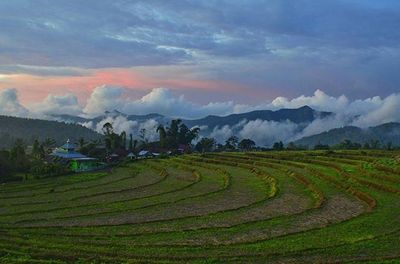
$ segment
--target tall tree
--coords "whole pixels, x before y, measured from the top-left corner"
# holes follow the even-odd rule
[[[289,142],[287,146],[287,149],[290,150],[295,150],[299,148],[295,145],[295,143],[294,142]]]
[[[120,135],[121,139],[121,145],[120,147],[125,150],[126,148],[126,142],[127,144],[126,139],[126,133],[124,130],[123,133],[122,131]]]
[[[54,139],[47,137],[43,142],[42,144],[45,152],[47,154],[49,154],[56,145],[56,141]]]
[[[84,147],[86,143],[84,138],[82,137],[80,137],[78,141],[79,148],[83,148]]]
[[[157,131],[159,134],[160,147],[165,148],[167,145],[167,134],[165,129],[163,125],[160,124],[157,128]]]
[[[371,140],[371,144],[370,145],[372,149],[379,149],[380,147],[380,141],[378,140],[373,140],[375,139]]]
[[[175,119],[177,120],[172,120],[170,126],[167,130],[168,146],[175,149],[179,146],[179,133],[180,125],[182,121],[179,119]]]
[[[273,145],[273,149],[276,150],[280,151],[284,149],[284,145],[282,141],[278,141],[280,142],[275,142]]]
[[[239,139],[235,136],[232,136],[228,138],[225,143],[225,146],[227,150],[236,150],[237,148]]]
[[[190,145],[193,140],[197,139],[200,132],[200,128],[199,127],[195,127],[193,128],[188,131],[187,132],[184,138],[185,138],[184,143],[186,145]]]
[[[133,151],[133,138],[132,134],[129,134],[129,151]]]
[[[238,147],[242,150],[248,151],[254,148],[256,144],[255,143],[253,140],[249,139],[243,139],[239,142]]]
[[[195,149],[198,151],[203,153],[206,152],[210,152],[214,150],[215,148],[216,143],[215,139],[211,138],[203,138],[196,144]]]
[[[171,120],[170,126],[168,127],[159,126],[157,130],[160,135],[160,145],[164,145],[169,148],[174,149],[178,148],[179,145],[183,145],[188,146],[192,143],[192,141],[198,137],[200,130],[201,129],[197,127],[190,129],[179,119]],[[165,142],[163,141],[165,136]]]
[[[147,130],[145,128],[141,128],[143,129],[140,129],[139,134],[139,136],[144,144],[147,143]]]
[[[22,139],[17,139],[15,142],[13,147],[10,152],[10,156],[11,158],[16,160],[20,158],[24,158],[26,156],[25,149],[26,148],[25,144]]]
[[[40,154],[40,144],[38,140],[36,139],[35,138],[32,148],[32,156],[37,159],[39,159],[41,155]]]
[[[111,135],[113,132],[113,127],[111,123],[108,122],[104,124],[102,130],[104,135],[105,134],[107,136]]]
[[[114,145],[114,140],[113,133],[114,135],[112,124],[108,122],[104,124],[102,130],[105,136],[105,145],[107,152],[110,152],[112,149]]]
[[[10,159],[10,155],[8,151],[0,151],[0,182],[3,182],[7,180],[7,177],[9,177],[13,174],[14,170],[13,166],[12,165],[13,162]]]
[[[21,139],[17,139],[14,144],[14,145],[10,151],[10,159],[13,164],[16,171],[21,172],[26,172],[29,168],[29,162],[26,155],[25,150],[26,147],[24,141]]]

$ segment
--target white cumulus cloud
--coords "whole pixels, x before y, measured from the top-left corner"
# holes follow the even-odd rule
[[[78,115],[82,114],[82,109],[78,102],[78,98],[74,95],[69,93],[64,95],[55,95],[49,94],[42,102],[34,104],[29,107],[31,112],[40,114],[44,115],[59,114]]]
[[[275,110],[283,108],[297,108],[306,105],[320,111],[330,111],[334,114],[324,118],[317,118],[309,124],[297,125],[288,121],[279,122],[259,120],[250,121],[242,120],[234,126],[222,125],[208,128],[210,132],[209,136],[214,137],[217,141],[223,143],[229,136],[236,135],[242,138],[250,138],[254,140],[260,145],[269,145],[276,141],[288,141],[323,132],[335,128],[350,125],[358,126],[363,128],[389,122],[400,122],[400,93],[390,95],[386,97],[375,96],[370,98],[351,100],[344,95],[336,97],[327,94],[321,90],[316,90],[311,96],[303,95],[296,98],[277,97],[276,99],[254,105],[236,104],[232,101],[222,102],[211,102],[207,104],[198,104],[186,99],[183,95],[177,95],[167,88],[155,88],[140,98],[128,98],[126,89],[119,87],[112,87],[104,85],[95,88],[87,100],[86,104],[81,107],[75,94],[55,95],[50,94],[41,102],[25,107],[19,102],[16,89],[7,89],[0,91],[0,114],[24,117],[36,117],[52,119],[51,114],[66,114],[92,117],[103,115],[105,111],[117,110],[123,113],[139,115],[143,114],[156,113],[175,118],[199,118],[209,115],[225,115],[256,110]],[[158,136],[154,129],[158,124],[156,120],[146,120],[139,122],[129,120],[123,115],[106,116],[100,123],[89,122],[82,124],[100,133],[104,123],[108,122],[112,123],[117,134],[123,131],[133,134],[138,139],[140,129],[146,129],[148,141],[155,140]]]
[[[298,125],[289,121],[278,122],[274,121],[268,121],[257,119],[258,120],[250,121],[245,124],[239,134],[241,138],[249,138],[255,141],[257,145],[265,146],[270,147],[274,142],[281,141],[286,142],[293,137],[296,133],[298,129]]]
[[[214,127],[213,131],[210,133],[210,137],[214,138],[218,143],[223,143],[230,137],[234,135],[234,133],[231,127],[227,125],[225,125],[221,127],[218,126]]]
[[[157,113],[172,117],[199,118],[211,114],[228,114],[233,112],[234,102],[218,102],[205,105],[196,104],[185,99],[184,95],[175,96],[170,89],[164,88],[154,88],[147,94],[141,98],[135,100],[133,99],[124,97],[124,89],[115,87],[109,87],[104,85],[94,89],[83,110],[86,115],[93,116],[104,113],[106,111],[111,111],[115,109],[124,113],[142,115],[140,114]]]
[[[103,86],[96,87],[88,99],[86,105],[83,110],[84,113],[91,116],[94,116],[102,114],[108,110],[120,109],[120,107],[126,103],[121,98],[123,94],[123,89],[119,87],[113,87],[102,85]]]
[[[8,89],[7,89],[0,91],[0,114],[3,115],[11,116],[26,117],[29,115],[29,110],[20,104],[19,100],[18,99],[17,90],[12,88]]]

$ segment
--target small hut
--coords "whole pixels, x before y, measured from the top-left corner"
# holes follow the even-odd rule
[[[136,155],[132,152],[130,152],[126,157],[131,160],[132,160],[136,159]]]

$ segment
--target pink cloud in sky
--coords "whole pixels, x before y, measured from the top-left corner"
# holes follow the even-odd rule
[[[227,81],[194,79],[193,76],[182,75],[182,79],[174,78],[160,78],[151,75],[151,68],[138,70],[131,68],[108,68],[110,69],[88,70],[82,70],[82,75],[66,76],[43,76],[27,74],[20,74],[0,75],[0,89],[10,88],[14,88],[18,89],[21,102],[25,104],[43,100],[49,93],[56,94],[60,94],[71,93],[76,94],[81,102],[85,101],[91,93],[95,87],[105,84],[111,86],[123,87],[131,90],[144,92],[156,87],[168,87],[173,90],[188,91],[213,91],[217,92],[238,93],[246,91],[246,87],[242,85],[232,83]],[[179,76],[179,74],[171,75],[172,76]]]

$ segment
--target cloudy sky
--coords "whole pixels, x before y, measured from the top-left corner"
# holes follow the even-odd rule
[[[73,114],[95,114],[109,108],[118,108],[118,103],[124,97],[122,109],[131,113],[154,112],[177,115],[181,110],[176,105],[184,105],[184,109],[199,108],[186,117],[196,117],[208,113],[223,114],[281,102],[288,102],[321,93],[336,100],[383,101],[398,95],[400,88],[400,1],[396,0],[180,0],[103,0],[14,0],[0,2],[0,113],[23,115],[32,110],[43,112],[61,111]]]

